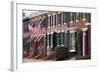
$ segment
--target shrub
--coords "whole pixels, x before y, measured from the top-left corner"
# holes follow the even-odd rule
[[[55,56],[56,60],[64,60],[68,58],[68,48],[66,47],[58,46],[60,47],[55,47]]]
[[[76,56],[76,60],[82,60],[91,59],[91,56]]]

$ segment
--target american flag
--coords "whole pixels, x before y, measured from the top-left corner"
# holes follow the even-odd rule
[[[37,25],[39,26],[35,26],[34,31],[35,33],[39,33],[41,30],[40,24]]]

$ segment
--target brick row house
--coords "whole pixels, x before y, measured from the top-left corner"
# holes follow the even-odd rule
[[[23,58],[32,58],[41,59],[39,58],[46,59],[52,52],[54,55],[55,51],[55,48],[60,46],[68,48],[69,56],[80,57],[88,56],[90,60],[91,54],[91,13],[72,12],[71,12],[47,11],[39,11],[37,12],[30,15],[32,16],[28,17],[23,17]]]

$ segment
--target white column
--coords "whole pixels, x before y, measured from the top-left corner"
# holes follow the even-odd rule
[[[61,24],[65,24],[63,22],[63,11],[61,14]]]
[[[49,37],[49,33],[47,33],[47,48],[49,48],[49,40],[50,42]]]
[[[48,28],[50,28],[50,15],[48,15]]]
[[[83,49],[82,47],[83,51],[83,56],[85,56],[85,52],[84,41],[84,36],[85,32],[83,30]]]
[[[64,41],[64,46],[67,46],[67,39],[66,34],[67,36],[67,30],[65,30],[64,37],[65,38]]]
[[[57,13],[56,16],[56,27],[58,24],[57,17]]]
[[[64,42],[63,44],[64,40],[63,42],[64,37],[63,32],[64,34],[64,30],[63,30],[60,32],[61,36],[60,34],[61,38],[61,46],[64,46]]]
[[[76,16],[76,22],[79,22],[79,13],[77,11]]]
[[[72,30],[70,31],[71,35],[70,39],[71,37],[70,42],[70,47],[71,45],[70,49],[71,48],[70,51],[71,52],[75,52],[76,51],[75,48],[75,30]]]
[[[50,26],[51,28],[53,24],[52,23],[53,22],[52,19],[52,14],[51,17],[51,25]]]
[[[53,13],[53,28],[55,25],[55,13]]]
[[[49,49],[50,51],[49,40],[50,42],[49,37],[49,33],[47,33],[47,55],[51,54],[50,53],[50,52]]]
[[[61,24],[61,12],[58,12],[58,19],[59,21],[58,26],[62,25]]]
[[[82,31],[83,29],[83,45],[82,49],[83,53],[83,56],[85,56],[85,37],[87,28],[83,28]]]
[[[75,32],[73,32],[72,35],[72,49],[75,50]]]
[[[83,21],[85,21],[86,20],[85,13],[83,13]]]
[[[73,23],[72,17],[73,15],[72,11],[70,14],[70,23]]]

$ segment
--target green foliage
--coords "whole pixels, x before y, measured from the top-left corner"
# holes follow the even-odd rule
[[[55,54],[56,60],[64,60],[68,58],[68,48],[66,47],[58,46],[60,47],[55,47]]]
[[[77,30],[76,38],[75,39],[76,43],[80,43],[80,33],[82,32],[78,31]]]
[[[76,56],[76,60],[82,60],[91,59],[91,56]]]

